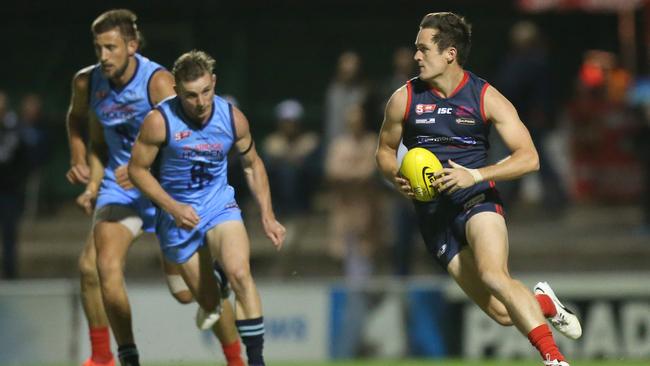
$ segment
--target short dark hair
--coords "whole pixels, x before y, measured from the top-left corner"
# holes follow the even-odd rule
[[[133,40],[140,42],[142,38],[138,30],[136,22],[137,18],[136,14],[127,9],[114,9],[105,12],[98,16],[93,22],[91,26],[91,30],[94,35],[100,34],[117,28],[124,39],[128,41]]]
[[[182,55],[174,62],[172,73],[174,76],[176,83],[183,82],[193,81],[204,75],[205,73],[212,74],[214,68],[215,60],[205,52],[197,50],[193,50]]]
[[[420,24],[420,28],[427,28],[439,30],[437,34],[433,36],[433,42],[438,45],[439,52],[441,52],[449,47],[455,47],[457,51],[457,63],[462,66],[467,62],[471,47],[471,25],[461,16],[451,12],[438,12],[425,15]]]

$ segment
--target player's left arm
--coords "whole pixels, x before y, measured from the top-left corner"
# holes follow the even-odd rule
[[[89,168],[89,179],[85,191],[76,198],[76,203],[89,215],[92,213],[104,173],[104,163],[107,159],[107,146],[104,137],[103,128],[95,114],[91,112],[88,119],[89,123],[89,151],[87,160]]]
[[[149,83],[148,90],[150,101],[154,106],[171,96],[175,95],[174,86],[174,79],[172,74],[168,70],[161,69],[153,74]],[[128,173],[127,164],[126,164],[115,169],[114,171],[117,183],[123,188],[127,190],[134,188],[134,184],[130,181]]]
[[[519,117],[515,108],[509,100],[493,87],[489,86],[484,96],[484,108],[486,116],[493,124],[504,142],[512,154],[496,164],[474,169],[464,167],[450,160],[449,163],[452,168],[445,168],[436,174],[436,181],[441,191],[453,192],[460,189],[469,187],[481,181],[488,180],[500,181],[505,180],[512,180],[539,169],[539,160],[537,152],[527,129]]]
[[[247,183],[260,208],[262,221],[265,233],[277,248],[280,249],[284,241],[286,229],[276,220],[273,210],[270,190],[267,173],[263,163],[257,152],[250,132],[248,120],[240,110],[233,106],[233,114],[236,136],[235,147],[239,153]]]

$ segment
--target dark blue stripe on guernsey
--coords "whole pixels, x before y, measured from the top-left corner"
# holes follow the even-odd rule
[[[152,72],[147,82],[147,87],[146,91],[147,95],[147,99],[151,107],[154,107],[154,104],[151,98],[150,93],[150,85],[154,75],[159,71],[164,70],[164,68],[163,67],[159,67]]]
[[[230,103],[228,103],[229,111],[230,118],[234,141],[238,140],[237,139],[237,135],[235,125],[234,114],[233,109],[233,105]]]
[[[165,138],[164,143],[160,147],[164,147],[168,145],[171,131],[170,130],[170,125],[167,117],[165,113],[161,107],[156,107],[155,109],[159,111],[163,117],[164,118],[166,131],[165,132]]]
[[[88,96],[87,94],[88,100],[88,102],[90,105],[93,88],[92,81],[93,83],[93,74],[98,68],[98,66],[96,66],[91,69],[91,70],[88,77]]]

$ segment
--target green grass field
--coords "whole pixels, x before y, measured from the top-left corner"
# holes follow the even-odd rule
[[[366,360],[354,360],[356,361],[326,362],[274,362],[266,363],[270,366],[542,366],[541,361],[530,360],[510,361],[494,361],[496,360],[482,361],[446,360],[422,360],[418,361],[396,360],[384,360],[380,361]],[[650,360],[618,360],[602,361],[588,360],[582,361],[579,360],[571,362],[571,366],[650,366]],[[203,363],[199,364],[193,363],[154,364],[144,363],[143,366],[215,366],[215,364],[209,364]],[[51,366],[80,366],[71,364],[62,364],[60,365],[48,365]],[[21,365],[24,366],[37,366],[35,365]],[[216,365],[222,365],[221,363]]]

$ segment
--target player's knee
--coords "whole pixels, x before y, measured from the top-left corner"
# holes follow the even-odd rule
[[[83,251],[79,258],[78,263],[78,267],[81,275],[82,281],[90,280],[94,280],[98,281],[97,276],[98,278],[97,269],[97,265],[94,257],[89,256],[86,251]]]
[[[194,299],[191,292],[188,290],[172,293],[172,295],[179,303],[183,304],[187,304],[191,303],[195,300]]]
[[[487,287],[490,292],[494,294],[503,292],[507,285],[509,278],[505,272],[498,270],[487,269],[485,270],[479,270],[479,276],[483,284]]]
[[[166,280],[169,290],[172,295],[179,303],[184,304],[188,304],[194,301],[193,295],[186,284],[181,275],[173,274],[166,276]]]
[[[103,283],[113,277],[120,274],[122,269],[122,264],[120,260],[107,255],[101,255],[97,257],[97,270],[100,277]]]
[[[244,267],[242,268],[238,268],[228,273],[227,274],[229,280],[234,291],[237,292],[241,291],[253,284],[252,277],[250,271],[248,267]]]

